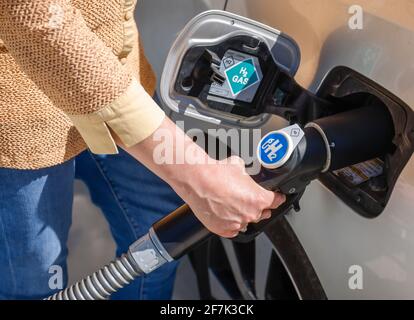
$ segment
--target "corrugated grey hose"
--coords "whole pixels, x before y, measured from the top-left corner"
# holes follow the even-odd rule
[[[151,228],[148,233],[139,239],[130,246],[128,252],[108,265],[103,268],[66,289],[55,294],[45,300],[106,300],[113,294],[130,283],[138,277],[144,274],[148,274],[157,269],[166,263],[173,261],[173,259],[165,249],[152,228]]]
[[[122,255],[122,256],[103,268],[66,289],[55,294],[46,299],[49,300],[105,300],[109,298],[109,296],[125,286],[144,273],[137,265],[130,253]]]

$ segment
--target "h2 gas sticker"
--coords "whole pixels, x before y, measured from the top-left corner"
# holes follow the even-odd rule
[[[237,64],[226,71],[226,76],[231,88],[233,95],[236,95],[245,90],[249,87],[257,83],[259,80],[256,69],[254,65],[253,59],[247,59]]]
[[[256,94],[263,76],[259,61],[257,57],[233,50],[228,50],[223,57],[221,64],[220,69],[226,76],[226,80],[224,84],[213,83],[210,88],[209,94],[232,100],[236,100],[250,103],[252,102]],[[212,96],[209,100],[214,100]]]

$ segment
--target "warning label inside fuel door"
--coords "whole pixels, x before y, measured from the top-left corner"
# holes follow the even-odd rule
[[[232,50],[228,50],[225,54],[222,60],[220,69],[226,76],[226,82],[222,85],[215,83],[212,84],[210,89],[209,94],[225,98],[246,102],[252,102],[255,96],[263,76],[258,59],[257,57]]]
[[[359,185],[367,181],[372,178],[379,176],[383,173],[383,168],[384,164],[383,161],[377,158],[377,159],[370,160],[365,162],[354,165],[335,171],[334,170],[334,174],[344,179],[349,183],[354,186]]]

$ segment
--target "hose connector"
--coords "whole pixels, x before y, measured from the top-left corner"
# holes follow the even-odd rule
[[[165,264],[165,263],[173,261],[173,258],[167,252],[155,233],[152,227],[147,234],[132,244],[129,248],[129,253],[136,263],[140,270],[141,270],[146,274],[150,273]]]

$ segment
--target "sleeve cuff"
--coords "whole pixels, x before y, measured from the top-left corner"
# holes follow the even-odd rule
[[[126,147],[130,147],[140,142],[148,137],[158,128],[159,128],[165,117],[165,113],[153,100],[143,87],[134,78],[131,84],[123,95],[119,97],[109,105],[94,113],[82,115],[68,115],[71,120],[81,135],[91,151],[96,154],[117,154],[118,150],[117,146],[111,134],[111,130],[117,135]]]

